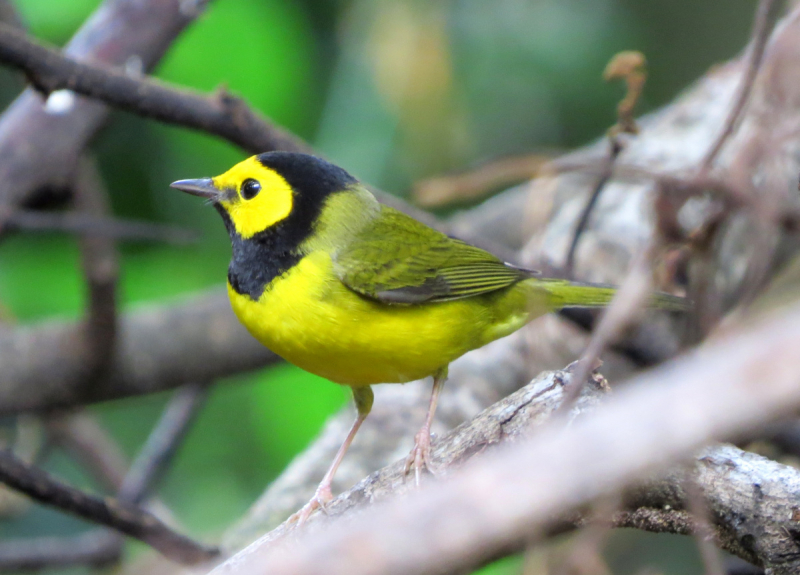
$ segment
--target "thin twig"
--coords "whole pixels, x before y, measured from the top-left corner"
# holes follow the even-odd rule
[[[218,554],[218,550],[197,543],[187,537],[173,531],[153,515],[125,502],[108,498],[104,499],[86,494],[75,488],[59,482],[43,471],[20,461],[9,451],[0,451],[0,481],[39,502],[75,515],[93,523],[105,526],[147,543],[167,557],[175,561],[187,564],[193,564],[209,560]]]
[[[24,232],[59,232],[86,236],[111,238],[121,240],[163,242],[168,244],[183,245],[197,242],[199,238],[197,232],[180,227],[149,222],[106,217],[99,217],[77,212],[45,212],[21,209],[8,210],[0,207],[0,234],[17,231]]]
[[[652,292],[652,271],[650,263],[661,245],[654,236],[638,255],[610,305],[604,312],[599,323],[593,331],[588,345],[575,369],[575,376],[568,385],[565,391],[565,398],[555,415],[562,416],[568,414],[577,398],[580,396],[585,380],[593,370],[597,369],[600,356],[612,341],[619,336],[634,316],[646,306],[648,294]]]
[[[589,198],[582,211],[577,224],[573,233],[571,242],[565,259],[564,270],[565,277],[569,278],[573,277],[575,258],[578,245],[582,236],[588,225],[589,219],[595,207],[601,193],[604,188],[613,175],[614,167],[616,160],[623,148],[619,140],[616,136],[609,137],[609,151],[603,163],[602,170],[590,194]]]
[[[736,130],[750,96],[754,82],[760,68],[771,28],[769,16],[775,0],[760,0],[756,12],[751,37],[751,44],[744,73],[733,103],[720,133],[701,162],[697,173],[702,176],[706,176],[727,140]]]
[[[176,392],[128,471],[124,472],[125,462],[117,445],[92,417],[83,411],[49,419],[48,427],[62,445],[69,448],[106,487],[116,492],[119,501],[139,505],[152,491],[169,464],[207,395],[208,386],[190,384]],[[6,550],[0,545],[0,572],[7,563],[10,571],[16,565],[30,565],[29,570],[54,565],[61,566],[112,561],[120,558],[123,540],[117,533],[103,531],[94,533],[95,537],[25,539],[18,541],[12,549]],[[63,549],[72,549],[68,554]]]
[[[50,438],[90,472],[99,486],[110,492],[117,492],[125,477],[127,462],[122,450],[114,439],[88,410],[78,408],[78,410],[52,415],[45,420]]]
[[[418,205],[428,208],[435,208],[460,203],[478,200],[488,193],[503,186],[508,186],[535,177],[543,166],[547,165],[552,161],[554,154],[537,153],[526,155],[500,158],[483,164],[465,172],[421,180],[414,185],[413,198]]]
[[[139,504],[146,499],[161,478],[207,397],[209,386],[205,384],[188,384],[176,392],[128,471],[117,496],[122,500],[135,504]]]
[[[633,134],[639,133],[633,116],[636,105],[641,95],[646,78],[646,60],[640,52],[624,51],[615,55],[609,62],[604,72],[604,80],[609,81],[622,78],[626,84],[626,95],[619,103],[617,109],[617,123],[608,130],[609,150],[596,183],[582,212],[577,224],[565,259],[564,272],[568,279],[573,276],[576,251],[578,245],[602,191],[612,177],[617,159],[624,147],[619,136],[624,133]]]

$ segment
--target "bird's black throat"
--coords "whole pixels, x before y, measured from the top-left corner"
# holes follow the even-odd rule
[[[332,194],[343,192],[358,181],[344,170],[319,158],[302,154],[282,152],[271,152],[259,155],[258,159],[262,165],[281,175],[293,190],[293,202],[291,211],[285,219],[249,238],[244,238],[236,231],[230,216],[221,205],[216,204],[217,211],[221,214],[232,243],[233,252],[228,273],[228,282],[237,293],[258,300],[273,280],[287,272],[304,257],[300,247],[312,233],[325,203]]]
[[[303,257],[298,247],[305,238],[296,233],[287,233],[286,224],[282,223],[246,239],[236,232],[228,214],[222,207],[218,208],[230,236],[232,247],[232,256],[228,270],[228,282],[237,294],[249,296],[252,300],[257,301],[271,282],[293,268]]]

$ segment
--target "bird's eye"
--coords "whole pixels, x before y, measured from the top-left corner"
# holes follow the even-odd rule
[[[258,194],[261,189],[261,184],[257,180],[251,179],[247,179],[242,183],[241,188],[241,195],[243,199],[248,200],[254,198]]]

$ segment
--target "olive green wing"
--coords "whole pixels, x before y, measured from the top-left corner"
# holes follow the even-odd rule
[[[399,304],[413,304],[461,299],[502,289],[530,277],[536,273],[506,264],[490,253],[461,241],[449,237],[391,208],[383,206],[380,215],[334,257],[334,270],[340,280],[350,289],[366,297],[386,303]]]

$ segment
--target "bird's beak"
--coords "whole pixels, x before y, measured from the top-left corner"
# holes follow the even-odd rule
[[[220,192],[214,185],[212,178],[202,178],[198,179],[189,179],[181,180],[171,183],[170,187],[180,190],[186,193],[214,201],[220,196]]]

